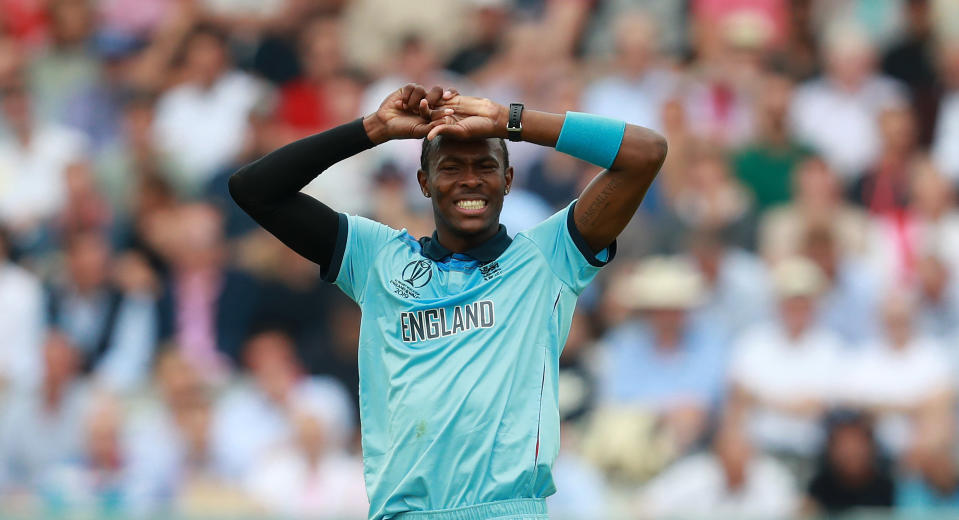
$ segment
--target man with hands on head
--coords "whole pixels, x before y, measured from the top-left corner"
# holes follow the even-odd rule
[[[547,518],[544,498],[555,491],[550,472],[560,444],[557,390],[558,359],[566,339],[578,295],[615,254],[615,239],[632,217],[665,158],[666,142],[649,129],[573,111],[563,115],[528,110],[516,103],[508,107],[452,91],[409,84],[392,93],[374,114],[289,144],[240,169],[230,178],[230,194],[257,222],[297,252],[320,265],[323,276],[360,304],[362,315],[359,350],[360,402],[365,479],[370,503],[369,519],[470,519]],[[362,217],[339,213],[299,191],[330,165],[390,139],[424,139],[418,181],[424,195],[432,200],[436,232],[420,239]],[[540,224],[511,238],[498,218],[514,177],[505,143],[506,138],[549,146],[607,169],[595,177],[576,201]]]

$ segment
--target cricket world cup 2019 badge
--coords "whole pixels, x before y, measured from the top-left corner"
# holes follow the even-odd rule
[[[406,297],[419,298],[419,293],[415,290],[423,287],[431,281],[433,273],[432,264],[429,260],[415,260],[408,263],[403,270],[400,279],[392,279],[390,282],[394,292],[399,296]]]

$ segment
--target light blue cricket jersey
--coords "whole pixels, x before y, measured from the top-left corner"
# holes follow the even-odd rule
[[[403,512],[440,510],[518,498],[542,498],[556,492],[550,472],[559,448],[559,419],[557,399],[558,359],[568,333],[577,297],[615,253],[615,244],[594,256],[572,222],[574,202],[542,223],[510,240],[503,225],[495,237],[466,254],[452,254],[433,237],[417,240],[406,233],[362,217],[340,215],[339,241],[327,276],[362,308],[359,348],[360,402],[365,478],[371,505],[369,519],[386,519]]]

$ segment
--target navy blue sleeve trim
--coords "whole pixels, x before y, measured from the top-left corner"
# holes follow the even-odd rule
[[[321,268],[321,275],[324,281],[331,283],[335,283],[339,273],[344,255],[348,234],[348,219],[346,214],[342,213],[338,213],[338,226],[335,246],[330,261],[328,269]]]
[[[576,226],[574,220],[574,212],[576,201],[569,207],[567,218],[567,225],[568,231],[574,243],[587,261],[592,265],[596,267],[603,267],[613,260],[615,256],[617,244],[615,240],[607,247],[608,255],[605,261],[599,259],[590,247]]]

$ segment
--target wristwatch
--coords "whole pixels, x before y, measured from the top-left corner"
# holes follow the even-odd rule
[[[520,103],[511,103],[509,107],[509,117],[506,130],[507,128],[508,139],[511,141],[521,141],[522,126],[521,122],[524,105]]]

